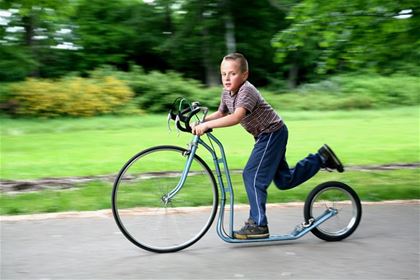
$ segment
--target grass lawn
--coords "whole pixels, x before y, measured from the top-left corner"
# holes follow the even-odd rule
[[[169,134],[166,125],[166,115],[146,115],[127,117],[100,117],[85,119],[58,119],[54,120],[38,119],[1,119],[1,179],[18,179],[115,174],[132,155],[146,148],[161,144],[171,144],[185,147],[192,135],[183,133],[178,136],[175,132]],[[311,152],[315,152],[324,143],[330,144],[346,165],[365,165],[404,162],[402,163],[419,162],[419,106],[394,109],[367,111],[306,112],[284,112],[282,116],[289,128],[288,160],[291,165]],[[230,128],[218,129],[213,133],[224,143],[230,168],[241,169],[245,164],[253,145],[253,139],[240,126]],[[205,158],[209,158],[203,148],[198,151]]]
[[[125,162],[134,154],[146,148],[161,144],[179,145],[185,147],[192,135],[169,133],[166,126],[166,115],[145,115],[126,117],[100,117],[84,119],[17,119],[1,118],[1,179],[35,179],[40,178],[116,174]],[[311,152],[315,152],[324,143],[330,144],[346,165],[367,165],[420,162],[419,154],[420,137],[419,110],[417,106],[384,110],[307,112],[283,112],[282,116],[289,128],[288,160],[291,165]],[[322,172],[299,188],[287,191],[279,191],[274,187],[270,187],[269,202],[302,201],[315,185],[327,180],[338,180],[350,184],[366,202],[393,199],[420,199],[420,176],[419,169],[389,171],[352,171],[341,174]],[[104,182],[91,182],[70,190],[58,191],[45,191],[15,195],[5,194],[0,195],[0,214],[15,214],[80,210],[93,210],[110,208],[111,184]],[[230,169],[243,169],[253,145],[253,138],[240,127],[236,127],[216,130],[214,134],[224,143]],[[233,178],[237,202],[246,204],[247,200],[243,188],[241,176],[236,174]],[[208,160],[207,152],[202,147],[199,151],[200,156]]]
[[[336,173],[321,172],[304,184],[294,189],[285,191],[280,191],[273,185],[269,187],[268,203],[299,201],[304,201],[310,190],[320,183],[331,180],[336,181],[341,181],[348,184],[354,188],[359,195],[362,201],[379,201],[393,199],[420,199],[419,178],[419,170],[396,170],[392,171],[383,171],[371,172],[351,171],[340,174]],[[107,209],[111,208],[111,196],[112,184],[98,181],[81,185],[77,188],[73,189],[57,191],[45,191],[12,195],[10,194],[0,196],[0,215],[7,215],[37,213],[69,211],[81,211]],[[235,191],[235,199],[236,203],[247,203],[247,199],[240,174],[234,174],[232,178]],[[182,197],[185,201],[196,206],[206,204],[206,198],[211,196],[209,191],[207,197],[205,193],[198,195],[193,191],[189,196]],[[136,197],[136,201],[144,204],[142,205],[154,205],[144,201],[139,201],[139,198],[133,190],[131,195],[125,194],[129,197]]]

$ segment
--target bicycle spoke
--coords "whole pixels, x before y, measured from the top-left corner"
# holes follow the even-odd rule
[[[195,158],[191,163],[190,172],[181,188],[174,192],[180,181],[186,160],[184,153],[185,149],[169,146],[163,146],[147,150],[141,153],[128,162],[119,175],[113,190],[113,213],[120,228],[126,237],[139,247],[156,252],[166,252],[179,250],[196,242],[209,228],[215,216],[217,208],[217,186],[209,168],[201,159]],[[193,210],[194,200],[202,197],[208,198],[201,203],[207,203],[211,206],[200,212]],[[163,201],[166,196],[168,201]]]
[[[336,241],[347,237],[357,228],[361,215],[361,205],[356,193],[349,187],[343,183],[335,182],[327,182],[320,185],[313,190],[309,196],[305,204],[305,217],[307,220],[312,217],[318,217],[322,215],[324,210],[330,207],[337,211],[335,215],[312,230],[313,233],[319,237],[328,241]]]

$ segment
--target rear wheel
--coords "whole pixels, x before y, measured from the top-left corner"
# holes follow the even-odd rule
[[[115,180],[112,196],[112,208],[115,221],[124,235],[133,243],[139,247],[147,250],[160,253],[177,251],[192,245],[204,235],[212,224],[217,210],[218,200],[217,186],[213,174],[205,162],[199,157],[195,155],[192,161],[191,167],[183,186],[170,200],[165,199],[166,195],[175,189],[179,182],[189,156],[189,151],[180,147],[170,146],[158,146],[143,151],[131,158],[123,167]]]
[[[318,226],[311,230],[313,234],[322,239],[328,241],[339,241],[351,235],[357,228],[360,222],[362,213],[362,209],[359,197],[351,187],[343,183],[330,181],[319,185],[307,196],[304,208],[304,215],[306,222],[313,218],[319,217],[327,210],[331,208],[337,211],[337,214]]]

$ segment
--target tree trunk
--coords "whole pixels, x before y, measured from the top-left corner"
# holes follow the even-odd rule
[[[235,31],[235,26],[231,16],[229,12],[225,17],[225,38],[227,53],[231,53],[236,52],[236,48]]]
[[[34,39],[33,39],[35,35],[35,18],[32,14],[32,11],[29,15],[25,16],[22,17],[23,26],[25,31],[24,36],[24,43],[26,47],[30,50],[33,59],[38,62],[39,60],[38,56],[36,52],[36,48]],[[30,74],[31,77],[38,77],[39,75],[39,68],[37,65],[32,72]]]
[[[165,30],[163,31],[170,33],[168,34],[172,34],[173,32],[173,26],[171,14],[172,14],[171,7],[170,8],[171,3],[170,2],[172,1],[166,1],[164,2],[165,16]]]
[[[211,59],[211,50],[209,42],[209,36],[207,28],[203,28],[202,34],[203,36],[202,44],[203,56],[203,65],[205,69],[205,75],[206,85],[210,87],[215,86],[219,84],[218,72],[216,68],[216,67]]]
[[[219,78],[217,68],[212,59],[211,44],[210,40],[211,40],[209,32],[205,22],[206,18],[203,16],[204,12],[204,5],[200,2],[200,9],[199,17],[202,24],[202,28],[201,32],[202,38],[201,42],[202,56],[202,62],[204,67],[205,73],[205,82],[208,87],[217,86],[219,83]]]
[[[230,0],[224,0],[222,4],[222,8],[226,11],[224,16],[225,32],[225,40],[227,53],[231,53],[236,52],[236,48],[235,29],[235,25],[232,17],[231,10]]]
[[[288,88],[291,89],[296,88],[298,80],[299,68],[299,67],[298,63],[294,61],[290,67],[288,77]]]

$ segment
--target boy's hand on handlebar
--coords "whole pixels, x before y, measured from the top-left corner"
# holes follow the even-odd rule
[[[193,125],[192,128],[192,132],[194,135],[198,135],[200,136],[204,134],[209,128],[206,123],[200,123],[202,124]]]
[[[194,130],[194,128],[200,124],[200,122],[198,121],[196,122],[194,122],[190,124],[191,129]]]

